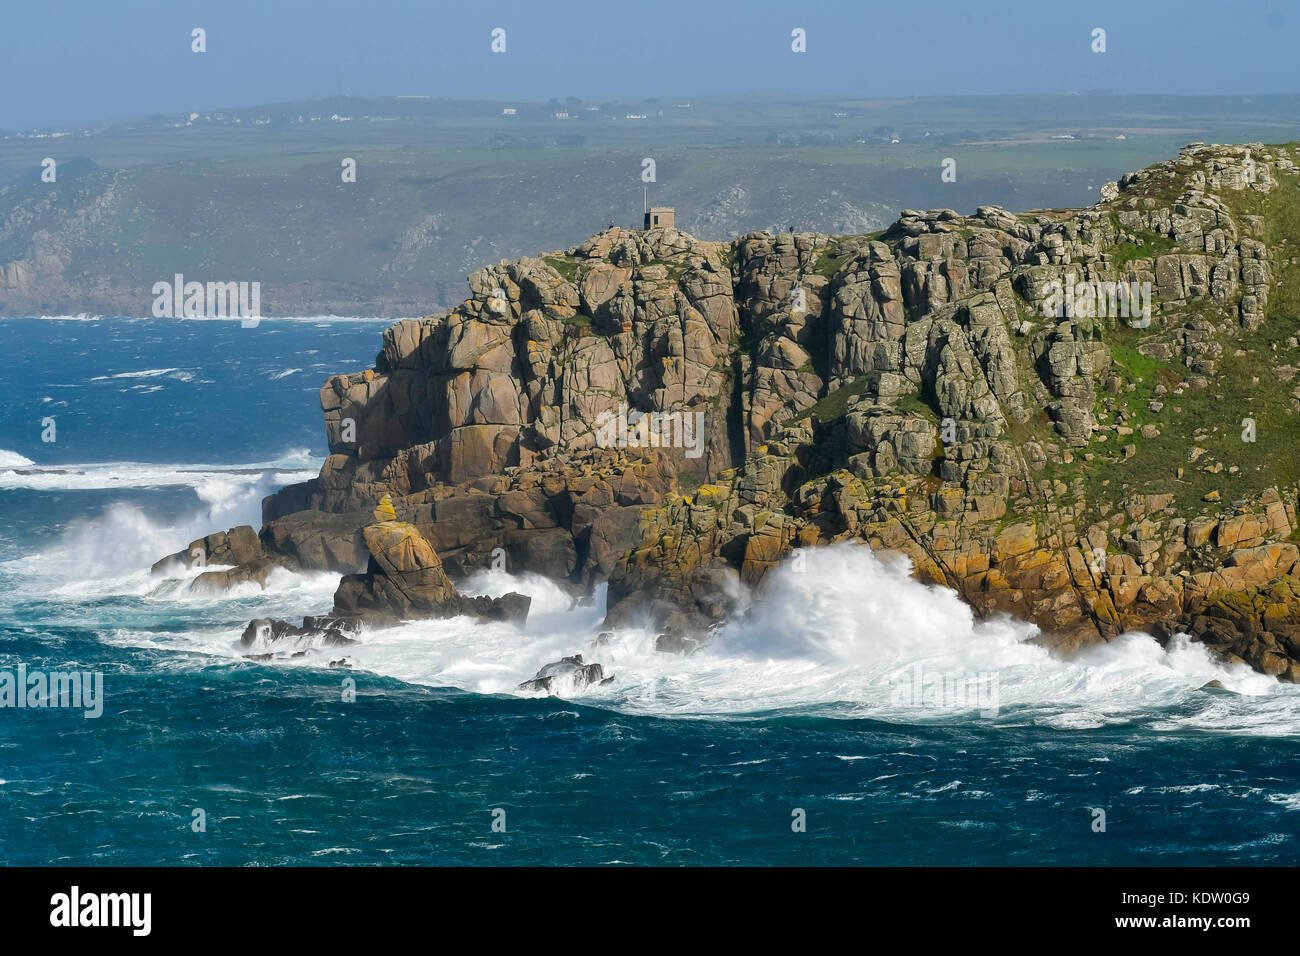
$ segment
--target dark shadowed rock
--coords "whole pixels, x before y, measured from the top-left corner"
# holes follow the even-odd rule
[[[606,678],[599,663],[585,664],[580,653],[543,666],[534,678],[519,685],[520,690],[548,693],[579,693],[590,685],[606,682],[613,679],[612,675]]]
[[[372,520],[370,510],[337,514],[318,511],[301,511],[271,520],[262,530],[260,538],[268,551],[281,557],[286,565],[296,569],[347,573],[360,571],[366,566],[368,555],[362,533],[365,526]]]
[[[334,595],[334,608],[329,616],[305,618],[301,628],[277,620],[255,620],[246,628],[242,638],[244,645],[273,643],[285,638],[318,640],[328,646],[350,642],[363,624],[388,625],[407,620],[469,616],[481,621],[504,622],[524,626],[532,598],[514,592],[498,597],[460,595],[443,570],[439,557],[414,524],[398,521],[390,498],[386,495],[373,512],[374,522],[363,529],[363,538],[370,557],[365,573],[344,575]]]
[[[311,479],[284,488],[264,498],[262,502],[262,522],[264,526],[284,516],[313,508],[315,502],[319,501],[320,488],[318,479]]]
[[[297,627],[281,620],[271,619],[252,619],[241,635],[241,644],[247,648],[271,648],[287,639],[291,642],[305,638],[326,647],[345,646],[357,643],[356,637],[360,632],[360,622],[354,619],[339,618],[330,616],[304,618],[303,626]]]

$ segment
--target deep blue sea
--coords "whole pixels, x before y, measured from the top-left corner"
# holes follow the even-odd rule
[[[487,572],[461,584],[481,594],[523,589],[535,598],[525,630],[460,621],[419,622],[366,635],[362,645],[256,662],[243,658],[238,636],[252,616],[297,617],[329,610],[334,577],[277,573],[268,584],[217,597],[190,594],[186,578],[149,578],[149,564],[205,532],[258,521],[262,495],[315,474],[326,452],[317,393],[326,376],[372,365],[384,323],[366,320],[266,320],[251,330],[229,321],[0,319],[0,674],[82,672],[102,675],[102,714],[88,718],[86,708],[0,707],[0,864],[1165,864],[1290,864],[1300,851],[1300,689],[1211,662],[1197,646],[1134,634],[1066,661],[1025,642],[1033,628],[1011,620],[976,622],[951,592],[917,584],[891,559],[849,546],[809,554],[805,566],[780,568],[748,613],[691,658],[653,652],[654,633],[630,628],[597,646],[602,600],[578,608],[546,580]],[[543,664],[575,651],[602,663],[613,682],[562,696],[527,696],[513,689]]]

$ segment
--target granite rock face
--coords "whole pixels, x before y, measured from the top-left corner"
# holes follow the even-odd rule
[[[386,495],[373,510],[374,522],[362,529],[370,560],[364,573],[344,575],[334,596],[334,607],[327,616],[305,618],[301,628],[277,620],[253,620],[242,636],[243,645],[274,643],[287,637],[327,646],[348,645],[364,625],[382,626],[410,620],[467,616],[483,621],[498,621],[524,625],[532,599],[515,591],[497,598],[461,595],[445,573],[437,553],[415,526],[398,520],[391,499]]]
[[[545,574],[581,593],[608,578],[611,624],[649,614],[667,651],[697,647],[794,549],[853,539],[907,554],[918,577],[954,588],[982,615],[1007,612],[1036,623],[1060,646],[1105,640],[1129,629],[1189,633],[1219,654],[1288,680],[1300,679],[1293,626],[1297,606],[1297,478],[1288,466],[1300,412],[1299,260],[1291,254],[1300,202],[1296,145],[1192,146],[1170,161],[1107,184],[1096,207],[1014,214],[1002,209],[907,211],[885,232],[863,236],[749,234],[729,243],[701,242],[675,229],[607,230],[571,250],[485,267],[469,277],[471,297],[454,310],[388,328],[373,368],[328,379],[320,393],[330,454],[317,478],[267,498],[260,535],[244,527],[194,543],[241,581],[276,565],[344,572],[336,609],[353,613],[428,613],[453,601],[452,578],[490,566]],[[370,511],[387,495],[393,516],[374,521]]]

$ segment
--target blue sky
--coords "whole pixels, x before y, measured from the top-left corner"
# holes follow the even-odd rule
[[[1203,0],[1066,3],[1059,0],[886,0],[824,0],[788,2],[765,0],[425,0],[138,0],[44,0],[6,4],[0,42],[0,129],[256,104],[341,93],[360,96],[404,94],[495,99],[698,97],[765,93],[887,96],[1073,92],[1097,88],[1130,93],[1219,94],[1299,92],[1294,50],[1300,45],[1300,5],[1294,0],[1255,0],[1236,4]],[[208,52],[190,53],[190,30],[197,26],[207,30]],[[490,30],[507,29],[507,53],[490,53]],[[790,30],[806,29],[808,53],[791,53]],[[1107,29],[1107,53],[1090,52],[1092,28]]]

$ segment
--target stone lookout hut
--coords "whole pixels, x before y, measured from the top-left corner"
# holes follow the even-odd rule
[[[648,230],[652,228],[675,227],[675,207],[651,207],[644,213],[644,229]]]

